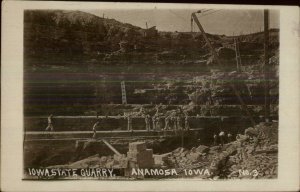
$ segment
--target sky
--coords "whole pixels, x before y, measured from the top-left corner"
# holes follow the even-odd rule
[[[198,10],[186,9],[140,9],[117,10],[107,9],[103,10],[99,9],[97,10],[84,10],[84,11],[98,16],[102,16],[115,19],[119,21],[127,23],[144,28],[146,28],[146,21],[149,27],[156,26],[159,31],[168,31],[191,32],[191,13]],[[206,32],[216,34],[234,35],[246,34],[256,32],[263,30],[263,10],[237,10],[219,9],[215,9],[198,15],[199,20]],[[279,28],[279,11],[275,10],[270,10],[270,28]],[[199,31],[195,23],[194,24],[194,31]]]

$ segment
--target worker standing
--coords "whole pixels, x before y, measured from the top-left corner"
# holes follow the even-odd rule
[[[127,119],[128,123],[127,129],[129,130],[127,131],[132,131],[132,118],[128,115]]]
[[[165,126],[164,130],[169,130],[170,128],[170,118],[171,117],[167,116],[165,118]]]
[[[214,142],[214,146],[218,145],[217,144],[217,134],[215,132],[213,138]]]
[[[179,130],[183,129],[182,128],[181,124],[182,122],[181,123],[181,118],[179,114],[176,118],[177,128]]]
[[[224,144],[224,138],[225,140],[224,136],[225,138],[225,133],[222,129],[219,134],[220,140],[221,145],[223,146]]]
[[[171,119],[173,124],[173,129],[176,133],[177,129],[177,123],[176,118],[174,115]]]
[[[45,130],[46,131],[50,131],[48,130],[53,131],[54,131],[53,122],[52,121],[53,115],[51,114],[49,115],[47,121],[48,119],[48,125]]]
[[[96,138],[97,128],[98,124],[99,126],[100,121],[98,119],[97,122],[94,124],[92,129],[94,134],[93,134],[92,138]]]
[[[159,107],[161,106],[157,105],[155,107],[156,111],[155,115],[156,113],[156,115],[159,114]]]
[[[185,118],[185,130],[189,130],[190,129],[188,119],[188,115],[186,115]]]
[[[161,121],[161,117],[159,116],[157,116],[156,119],[156,129],[159,131],[161,131],[162,125]]]
[[[146,115],[145,118],[146,130],[149,131],[150,131],[150,115]]]
[[[156,116],[154,115],[152,118],[153,127],[151,128],[154,130],[156,130],[156,124],[157,124],[156,120]]]
[[[227,136],[228,143],[232,142],[232,137],[231,133],[228,133]]]

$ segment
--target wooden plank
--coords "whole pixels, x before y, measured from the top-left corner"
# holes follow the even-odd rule
[[[95,133],[92,131],[56,131],[58,132],[54,131],[52,132],[50,131],[27,131],[26,130],[25,135],[59,135],[76,134],[90,134]],[[106,133],[152,133],[157,132],[155,133],[162,132],[164,131],[156,131],[138,130],[134,130],[130,131],[126,130],[116,130],[114,131],[96,131],[97,134]],[[192,128],[194,129],[189,129],[189,131],[196,131],[203,130],[203,128]],[[166,132],[174,132],[174,130],[166,130]]]
[[[120,155],[122,154],[120,153],[108,142],[104,139],[102,139],[102,140],[106,146],[112,150],[115,154]]]
[[[24,140],[27,141],[48,140],[70,140],[87,139],[91,139],[94,132],[90,131],[74,131],[50,132],[36,131],[30,132],[25,132],[24,135]],[[172,137],[176,136],[175,131],[171,130],[161,131],[153,131],[139,130],[127,131],[123,130],[125,131],[97,131],[97,138],[103,139],[104,138],[157,138]],[[204,129],[202,128],[197,128],[195,129],[190,129],[189,132],[198,131],[200,131]],[[161,134],[164,133],[166,134]]]

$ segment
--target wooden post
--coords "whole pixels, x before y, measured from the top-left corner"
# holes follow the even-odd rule
[[[191,33],[193,33],[193,18],[191,16]]]
[[[125,81],[121,81],[121,86],[122,100],[122,104],[127,104],[126,91],[125,85]]]
[[[99,101],[98,87],[98,83],[99,82],[95,81],[95,100],[94,104],[95,108],[97,118],[98,116],[98,109],[97,105]]]
[[[237,72],[240,72],[241,70],[241,61],[239,49],[238,45],[238,41],[237,38],[234,38],[234,42],[235,46],[236,56],[237,68]]]
[[[270,114],[270,102],[269,83],[269,10],[265,9],[264,12],[264,62],[263,66],[264,82],[265,82],[264,84],[265,106],[265,121],[268,122],[269,122]]]
[[[192,17],[195,22],[200,30],[203,36],[211,51],[214,58],[217,62],[219,65],[220,63],[220,62],[218,58],[218,56],[215,50],[211,44],[207,36],[206,35],[206,34],[196,15],[196,13],[192,13]]]

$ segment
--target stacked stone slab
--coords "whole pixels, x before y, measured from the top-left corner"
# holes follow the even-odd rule
[[[154,164],[153,151],[152,149],[147,149],[146,146],[145,142],[134,142],[129,144],[129,150],[127,153],[127,157],[129,162],[129,166],[133,168],[149,168],[153,167]]]
[[[166,154],[157,155],[153,155],[154,159],[154,161],[155,165],[164,166],[166,161],[167,161],[169,157],[171,154],[172,153],[164,153]]]

